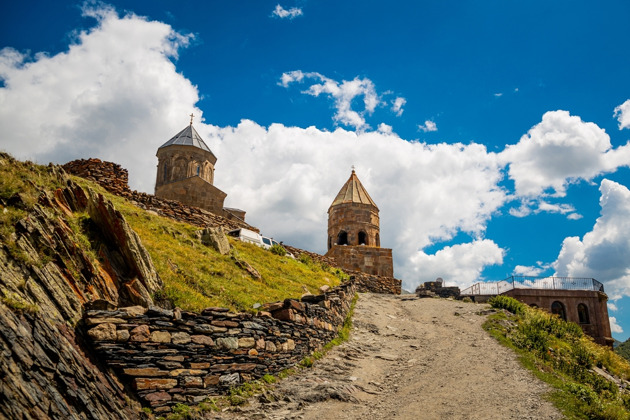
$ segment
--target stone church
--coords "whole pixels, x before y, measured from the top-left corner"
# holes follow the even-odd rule
[[[155,196],[178,201],[187,205],[198,207],[229,219],[235,218],[245,221],[245,211],[239,209],[227,208],[223,206],[227,194],[213,185],[215,169],[217,158],[203,140],[192,125],[192,115],[190,125],[185,128],[157,149],[158,164],[155,188]]]
[[[338,193],[328,210],[328,248],[327,257],[333,257],[341,268],[387,277],[393,277],[393,268],[392,249],[380,248],[380,225],[378,208],[361,183],[353,169],[350,177]]]

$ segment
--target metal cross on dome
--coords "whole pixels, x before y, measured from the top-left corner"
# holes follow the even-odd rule
[[[190,121],[190,125],[194,124],[193,123],[194,114],[192,112],[190,115],[191,119]]]

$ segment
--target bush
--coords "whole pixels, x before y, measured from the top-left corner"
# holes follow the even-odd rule
[[[515,299],[507,296],[498,295],[489,299],[488,303],[494,308],[505,309],[514,314],[519,315],[525,312],[526,305]]]
[[[269,249],[270,252],[276,255],[282,256],[286,256],[287,252],[285,248],[278,244],[273,244]]]

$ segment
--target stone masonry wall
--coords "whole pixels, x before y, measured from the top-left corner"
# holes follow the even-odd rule
[[[88,310],[84,318],[95,350],[106,365],[116,370],[123,381],[132,387],[143,404],[152,408],[155,413],[169,412],[172,406],[181,402],[191,404],[197,403],[212,395],[224,393],[232,386],[270,374],[275,374],[298,363],[303,358],[333,339],[347,316],[356,288],[352,281],[337,287],[322,295],[306,295],[300,301],[291,299],[264,305],[257,315],[245,313],[230,313],[224,308],[207,308],[199,314],[153,307],[148,309],[137,306],[108,311],[102,310]]]
[[[162,216],[201,227],[222,227],[227,230],[231,230],[239,228],[246,228],[257,232],[260,230],[249,225],[237,217],[227,212],[222,216],[199,208],[186,205],[177,201],[160,198],[150,194],[130,190],[128,183],[128,171],[117,164],[96,159],[81,159],[66,163],[63,167],[66,172],[95,182],[110,192],[128,199],[142,209],[153,211]]]
[[[337,246],[332,247],[327,253],[326,256],[334,258],[342,268],[386,277],[393,277],[393,267],[392,250],[390,249],[365,246]]]

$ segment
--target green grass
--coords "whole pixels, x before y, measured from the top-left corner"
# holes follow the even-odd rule
[[[213,306],[226,307],[236,311],[251,311],[254,304],[301,297],[305,288],[315,295],[321,285],[336,286],[348,276],[341,271],[304,258],[302,262],[286,256],[276,254],[253,245],[230,239],[233,249],[231,255],[221,255],[212,249],[201,244],[194,233],[200,228],[155,215],[138,208],[125,199],[111,194],[96,184],[78,177],[71,178],[84,188],[89,187],[102,194],[113,203],[140,237],[152,258],[157,271],[164,283],[164,288],[156,293],[157,298],[168,299],[175,305],[185,310],[196,311]],[[0,153],[0,238],[14,258],[26,265],[45,264],[58,257],[40,249],[39,261],[34,261],[18,247],[14,241],[15,224],[32,210],[42,192],[46,191],[52,198],[54,190],[63,186],[50,167],[19,161],[6,154]],[[57,215],[62,216],[75,235],[75,240],[91,259],[97,263],[100,235],[94,233],[94,227],[86,213],[78,213],[69,217],[58,210]],[[237,265],[233,257],[246,262],[261,274],[261,279],[255,279]],[[65,262],[70,272],[80,271],[70,262]]]
[[[617,385],[592,371],[593,366],[604,368],[610,373],[625,380],[630,379],[630,364],[607,347],[595,344],[590,337],[584,335],[580,327],[541,310],[530,307],[512,298],[499,296],[489,301],[493,307],[507,310],[490,316],[484,325],[485,329],[503,344],[516,351],[522,364],[534,373],[537,377],[551,385],[555,390],[548,397],[562,412],[569,419],[630,419],[630,394],[618,389]]]

